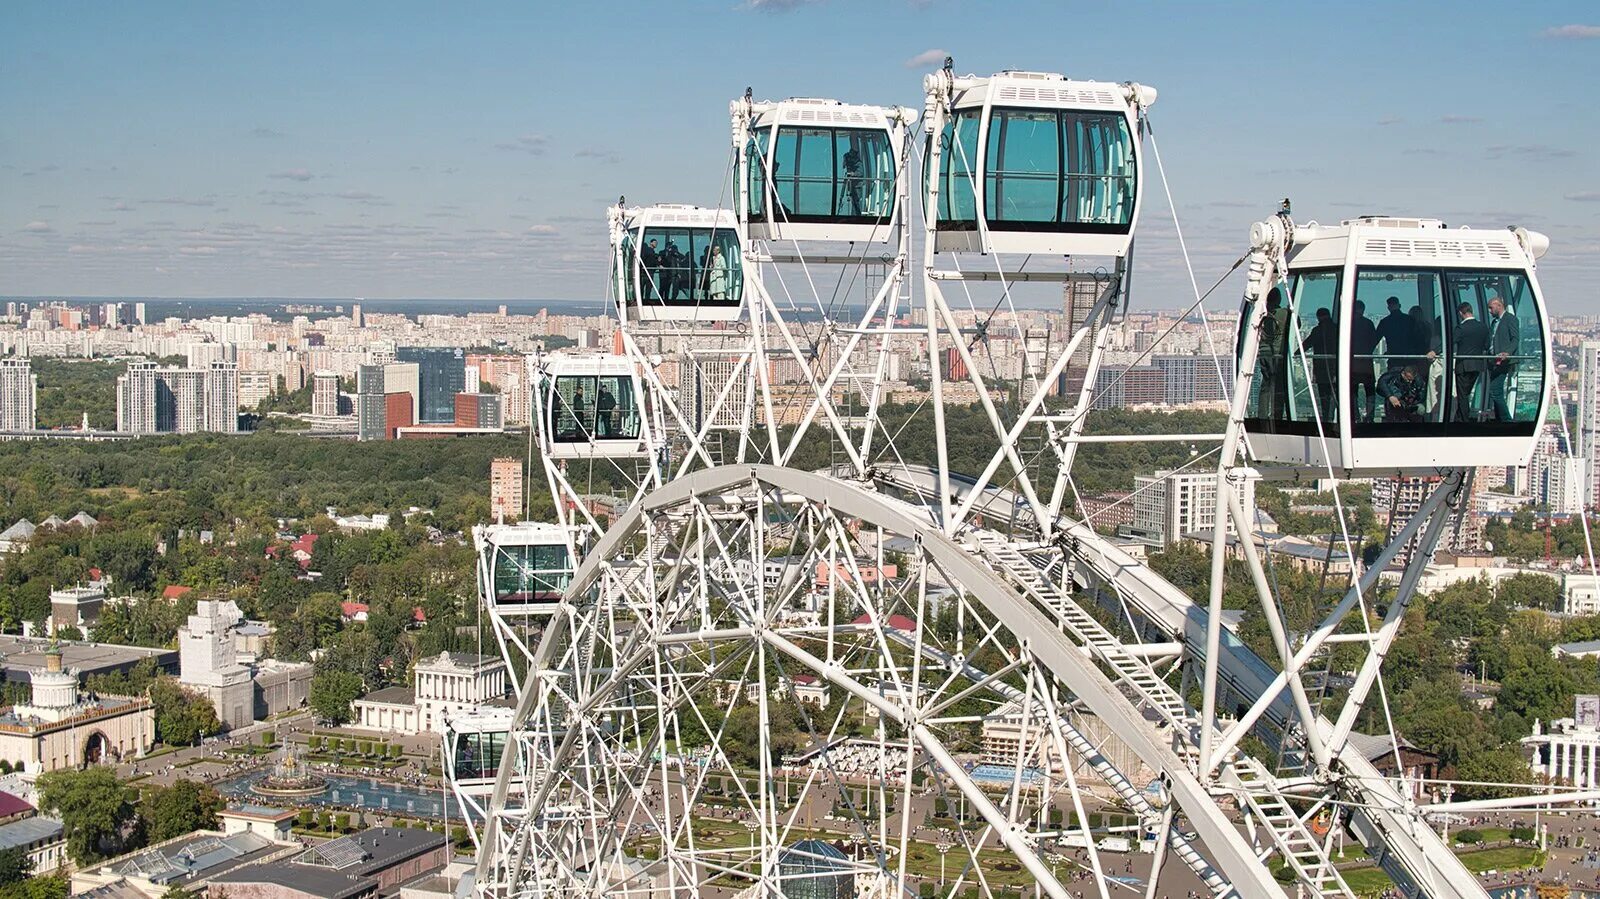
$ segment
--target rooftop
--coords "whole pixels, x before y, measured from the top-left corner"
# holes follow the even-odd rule
[[[225,836],[213,832],[199,831],[193,834],[107,863],[100,872],[141,878],[157,884],[185,883],[200,879],[207,879],[247,864],[279,850],[281,845],[252,832],[243,832]]]
[[[52,841],[63,834],[63,824],[59,820],[43,817],[31,817],[0,825],[0,850],[18,847],[26,847]]]
[[[358,701],[392,704],[409,705],[415,705],[415,692],[413,688],[399,686],[380,689],[371,692],[362,697]]]
[[[220,814],[230,817],[249,818],[261,820],[276,821],[295,817],[297,812],[293,809],[285,809],[246,803],[230,806]]]
[[[420,830],[387,827],[370,829],[320,844],[286,860],[257,864],[229,872],[217,880],[226,883],[273,883],[325,899],[341,899],[375,888],[374,874],[445,845],[445,836]]]
[[[21,814],[34,812],[34,806],[22,798],[7,792],[0,791],[0,818],[6,818]]]
[[[130,667],[142,659],[154,657],[163,668],[175,669],[178,655],[175,650],[140,647],[112,644],[62,641],[63,666],[77,669],[82,677]],[[49,644],[48,640],[0,633],[0,669],[6,672],[10,680],[31,680],[31,671],[45,668],[45,650]]]

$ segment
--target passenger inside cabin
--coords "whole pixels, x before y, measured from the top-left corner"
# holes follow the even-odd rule
[[[1518,318],[1508,309],[1504,300],[1499,295],[1491,295],[1488,301],[1490,315],[1489,336],[1489,352],[1494,357],[1490,365],[1488,393],[1495,421],[1508,422],[1513,420],[1506,398],[1507,383],[1516,368],[1520,336]]]
[[[1310,331],[1305,342],[1304,351],[1309,356],[1316,389],[1317,414],[1324,422],[1337,420],[1337,355],[1339,339],[1338,327],[1330,310],[1326,308],[1318,308],[1315,313],[1317,322]]]
[[[689,259],[678,246],[675,240],[668,239],[664,266],[665,276],[664,295],[668,301],[679,299],[681,294],[689,292],[691,288],[689,265]]]
[[[661,274],[662,261],[661,254],[658,248],[656,239],[652,238],[642,250],[641,255],[642,268],[646,278],[649,282],[648,296],[652,299],[659,300],[662,295]]]
[[[729,281],[729,272],[728,263],[720,246],[714,246],[711,251],[711,262],[709,268],[708,289],[709,299],[713,301],[722,301],[728,299]]]
[[[596,437],[604,439],[610,436],[616,431],[614,419],[616,404],[615,398],[607,387],[601,385],[596,405],[597,414],[596,425]]]
[[[843,156],[845,198],[848,202],[849,215],[856,216],[862,215],[863,200],[862,166],[861,154],[853,146]]]
[[[1377,392],[1384,402],[1385,422],[1418,422],[1423,420],[1419,409],[1424,397],[1424,386],[1418,378],[1416,365],[1412,363],[1390,368],[1378,381]]]
[[[1458,320],[1453,336],[1455,407],[1452,418],[1457,421],[1476,421],[1482,418],[1482,401],[1475,402],[1474,394],[1478,384],[1489,367],[1489,328],[1475,317],[1470,303],[1462,302],[1457,305]]]
[[[1352,414],[1361,422],[1372,422],[1374,413],[1376,378],[1374,356],[1379,340],[1377,327],[1366,315],[1364,302],[1356,299],[1353,304],[1350,339],[1351,353],[1351,373],[1349,405]]]
[[[1384,346],[1384,354],[1391,368],[1405,363],[1406,358],[1413,355],[1413,320],[1402,311],[1401,302],[1398,296],[1390,296],[1387,300],[1388,314],[1377,324],[1377,333]]]
[[[1263,321],[1258,353],[1258,358],[1261,381],[1260,393],[1263,419],[1276,420],[1287,411],[1287,388],[1283,368],[1287,355],[1288,312],[1283,307],[1282,295],[1279,287],[1272,287],[1266,298],[1267,309]]]
[[[573,417],[571,436],[576,439],[586,436],[589,431],[587,425],[589,421],[588,405],[581,384],[575,387],[570,406]]]

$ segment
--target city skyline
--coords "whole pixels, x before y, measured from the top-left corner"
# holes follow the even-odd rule
[[[1446,6],[1301,10],[1285,15],[1174,16],[1175,6],[1063,12],[1046,4],[1014,4],[1003,21],[979,4],[937,1],[877,4],[754,1],[624,9],[630,29],[587,11],[493,5],[453,18],[402,3],[377,26],[361,10],[302,7],[204,12],[166,5],[71,16],[42,5],[21,7],[0,43],[0,272],[0,294],[40,296],[475,298],[597,299],[605,293],[604,205],[625,194],[633,202],[726,202],[727,102],[751,84],[757,96],[819,95],[920,107],[920,78],[951,53],[959,72],[1025,68],[1152,84],[1162,92],[1151,119],[1165,164],[1202,289],[1243,250],[1247,226],[1290,195],[1299,217],[1326,221],[1363,213],[1414,213],[1483,226],[1525,224],[1552,236],[1541,272],[1554,313],[1600,313],[1600,191],[1589,146],[1600,133],[1595,112],[1552,86],[1593,82],[1599,27],[1582,4],[1549,3],[1445,17]],[[1192,295],[1159,176],[1147,183],[1134,304],[1173,309]],[[991,39],[958,40],[983,22],[1034,23]],[[1213,309],[1233,304],[1232,285],[1215,295]]]

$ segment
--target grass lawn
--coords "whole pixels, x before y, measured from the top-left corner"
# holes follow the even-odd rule
[[[1474,873],[1481,873],[1489,870],[1508,871],[1542,866],[1546,860],[1545,855],[1534,847],[1524,846],[1511,846],[1499,848],[1456,853],[1464,866]],[[1353,891],[1362,896],[1375,895],[1393,886],[1393,882],[1377,867],[1363,867],[1345,870],[1340,872]]]

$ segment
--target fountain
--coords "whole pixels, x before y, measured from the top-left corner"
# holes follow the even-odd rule
[[[250,790],[259,795],[271,797],[295,797],[321,794],[329,786],[326,778],[312,771],[306,763],[299,758],[293,746],[286,742],[282,751],[271,771],[250,785]]]

